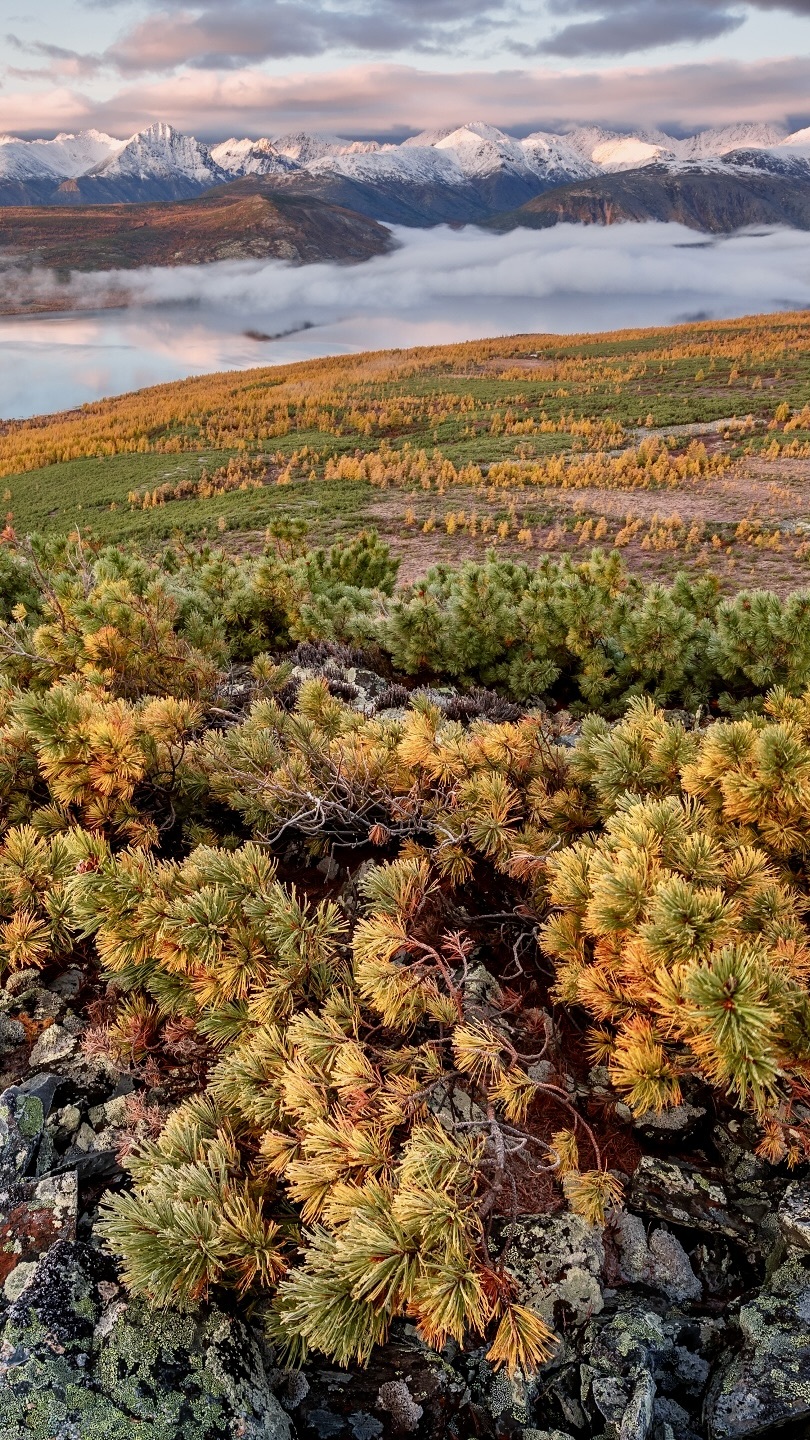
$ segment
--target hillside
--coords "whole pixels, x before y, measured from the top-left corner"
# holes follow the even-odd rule
[[[727,234],[752,225],[781,225],[810,230],[810,186],[805,179],[749,169],[744,173],[702,173],[690,170],[679,173],[656,167],[608,175],[561,186],[535,197],[516,209],[491,218],[483,223],[501,232],[519,227],[546,228],[560,223],[608,225],[628,221],[678,222],[705,233]]]
[[[278,258],[297,265],[325,261],[352,264],[386,252],[392,242],[389,232],[373,220],[319,200],[260,194],[250,179],[220,187],[195,199],[177,203],[61,209],[51,208],[0,209],[0,313],[19,313],[28,309],[61,309],[58,283],[48,286],[39,274],[33,287],[26,289],[25,274],[45,269],[59,273],[127,270],[147,265],[162,266],[204,263],[223,259]]]
[[[678,568],[717,568],[726,587],[763,582],[782,592],[805,583],[808,547],[805,531],[810,500],[810,413],[804,410],[808,397],[810,319],[795,315],[596,337],[522,337],[428,350],[322,360],[299,365],[195,379],[92,405],[63,416],[7,425],[0,437],[0,465],[16,527],[56,533],[78,522],[111,539],[132,538],[152,548],[177,530],[190,538],[216,534],[236,549],[260,547],[267,524],[290,520],[307,525],[313,541],[335,540],[361,525],[374,526],[398,554],[409,579],[434,561],[484,555],[490,546],[513,556],[579,554],[592,542],[619,546],[632,570],[647,577],[673,575]]]
[[[0,428],[6,518],[0,545],[0,1435],[169,1440],[438,1440],[798,1440],[810,1427],[810,521],[810,315],[804,313],[600,336],[523,336],[203,377]]]

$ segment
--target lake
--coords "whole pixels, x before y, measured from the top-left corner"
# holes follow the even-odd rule
[[[133,272],[123,277],[131,295],[129,309],[97,309],[109,277],[78,276],[71,283],[77,313],[0,319],[0,418],[21,418],[190,375],[376,349],[451,342],[514,333],[580,333],[810,307],[810,234],[783,230],[751,232],[728,238],[705,237],[676,225],[627,225],[607,228],[562,226],[546,231],[515,231],[501,237],[476,229],[395,230],[399,249],[355,267],[320,264],[295,269],[279,261],[223,262],[207,266]]]

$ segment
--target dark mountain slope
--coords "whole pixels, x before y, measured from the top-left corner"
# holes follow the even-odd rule
[[[348,208],[382,223],[421,227],[444,223],[454,224],[479,223],[493,213],[473,186],[449,186],[438,183],[414,183],[406,185],[385,178],[376,183],[333,174],[310,174],[303,170],[289,175],[253,177],[233,183],[253,187],[253,191],[276,197],[285,196],[312,199]]]
[[[239,182],[213,190],[194,200],[172,204],[126,205],[86,208],[8,208],[0,211],[0,262],[6,267],[90,271],[154,265],[198,264],[214,260],[275,257],[299,264],[321,261],[355,262],[386,252],[393,244],[388,230],[366,217],[315,199],[258,194]]]
[[[611,224],[623,221],[674,221],[707,233],[729,233],[751,225],[784,225],[810,230],[810,184],[799,183],[795,178],[767,173],[732,175],[715,172],[687,171],[675,174],[661,167],[648,167],[557,187],[514,210],[500,214],[484,222],[491,228],[504,231],[519,227],[546,228],[560,223]]]

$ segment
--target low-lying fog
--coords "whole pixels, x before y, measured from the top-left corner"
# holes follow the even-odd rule
[[[197,373],[293,361],[333,354],[532,332],[575,333],[720,318],[810,306],[810,233],[782,230],[711,239],[676,225],[630,224],[607,228],[562,226],[546,231],[517,230],[501,237],[476,229],[397,230],[398,250],[353,268],[326,264],[292,268],[281,262],[222,262],[205,266],[75,277],[68,292],[80,313],[0,319],[0,417],[9,418],[49,412],[101,397]],[[129,310],[98,310],[106,294],[124,282],[130,298]],[[40,281],[46,294],[52,279],[44,274]]]

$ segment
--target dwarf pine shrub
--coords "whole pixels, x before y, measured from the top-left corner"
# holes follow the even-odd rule
[[[637,1114],[676,1103],[685,1084],[698,1082],[760,1125],[762,1155],[792,1163],[810,1154],[797,1100],[810,1057],[806,864],[810,838],[810,654],[806,598],[750,593],[723,600],[712,577],[644,587],[613,554],[530,566],[499,558],[431,570],[421,583],[395,591],[396,564],[375,535],[312,553],[294,533],[274,536],[256,560],[173,547],[156,563],[76,540],[9,551],[0,581],[0,970],[94,960],[123,997],[107,1038],[137,1064],[171,1032],[189,1037],[209,1068],[157,1137],[129,1157],[133,1190],[107,1200],[105,1231],[129,1286],[158,1304],[191,1305],[223,1286],[263,1313],[270,1337],[292,1359],[315,1349],[341,1364],[365,1361],[397,1316],[409,1317],[432,1345],[486,1336],[492,1362],[527,1372],[550,1355],[554,1336],[521,1301],[492,1237],[492,1219],[513,1214],[523,1187],[552,1176],[566,1205],[596,1223],[623,1200],[595,1134],[566,1089],[531,1073],[539,1043],[526,996],[538,988],[588,1026],[588,1050]],[[283,656],[296,641],[374,642],[400,671],[492,685],[527,702],[522,709],[471,693],[442,708],[425,693],[390,687],[396,710],[355,708],[350,685],[299,672]],[[699,728],[662,713],[659,704],[726,705],[731,717]],[[552,710],[562,700],[590,709],[575,745],[559,743]],[[314,867],[323,856],[343,858],[353,879],[341,892]]]

